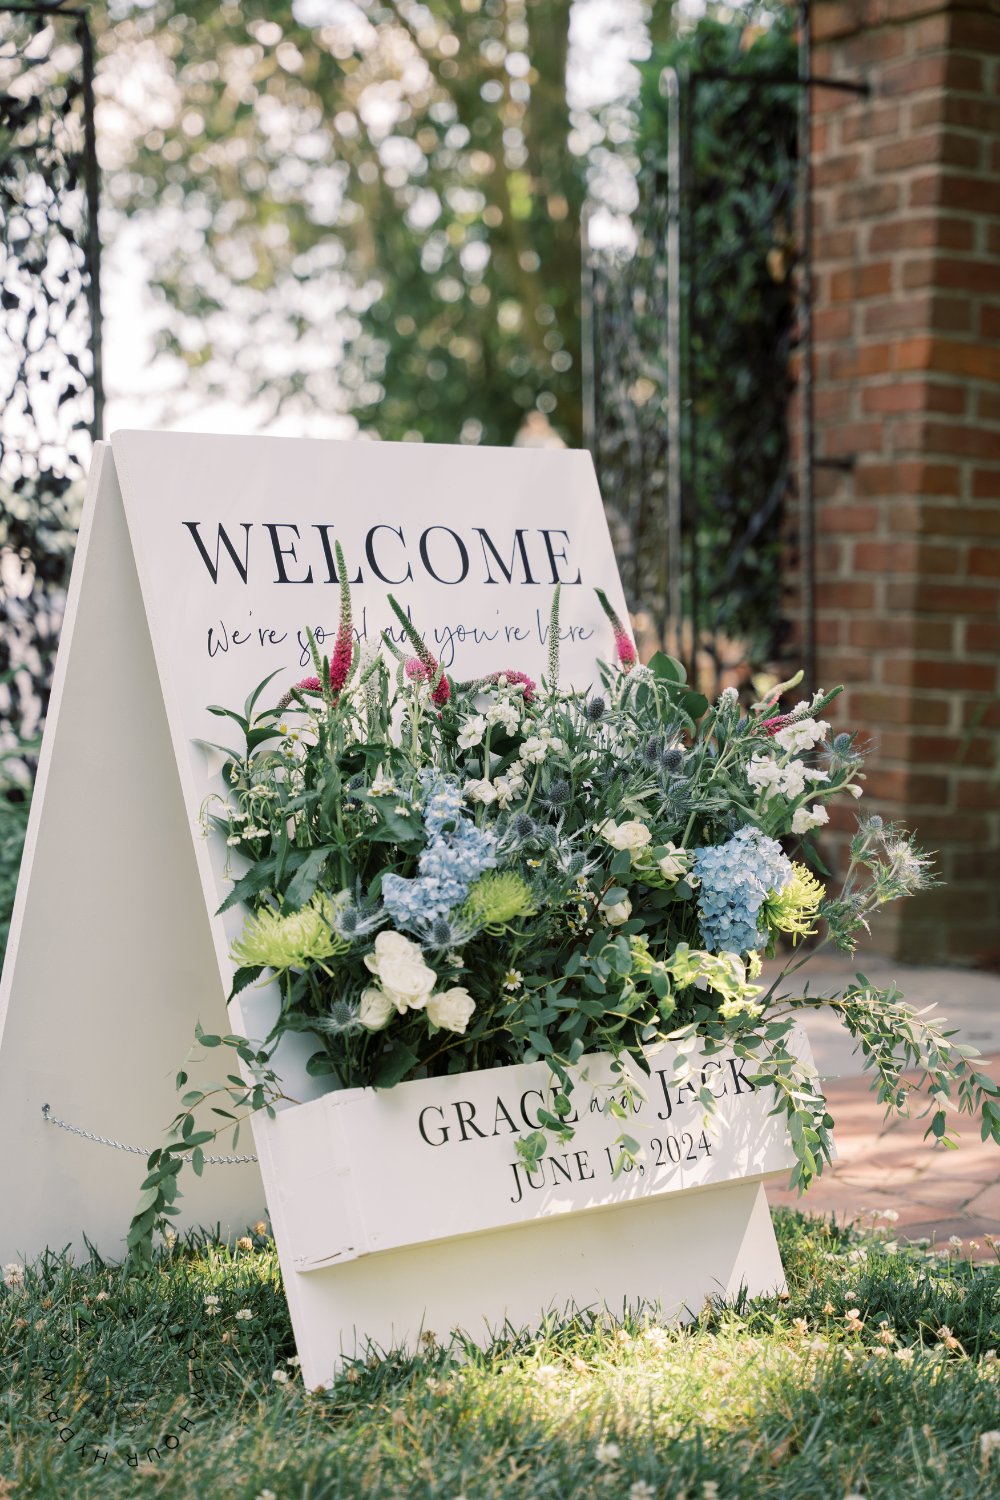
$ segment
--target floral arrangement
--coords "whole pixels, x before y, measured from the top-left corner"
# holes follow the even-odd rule
[[[236,1047],[251,1080],[186,1094],[162,1151],[153,1154],[129,1243],[143,1248],[171,1206],[183,1151],[201,1168],[201,1146],[218,1132],[195,1129],[194,1110],[216,1092],[229,1097],[223,1119],[240,1125],[232,1109],[270,1109],[282,1090],[269,1061],[277,1039],[293,1030],[315,1039],[308,1071],[338,1085],[390,1089],[402,1080],[545,1059],[553,1084],[537,1129],[517,1142],[527,1166],[572,1136],[570,1097],[590,1052],[611,1053],[623,1086],[604,1105],[621,1123],[619,1170],[644,1154],[627,1128],[653,1053],[670,1044],[679,1052],[674,1083],[691,1081],[709,1119],[716,1106],[689,1059],[726,1048],[753,1062],[786,1113],[802,1189],[829,1158],[831,1120],[815,1072],[786,1045],[800,1009],[832,1005],[862,1048],[886,1109],[904,1111],[915,1088],[926,1091],[930,1134],[947,1145],[946,1110],[981,1113],[983,1134],[1000,1141],[998,1088],[975,1064],[974,1053],[861,976],[838,1000],[816,1000],[787,981],[810,955],[797,947],[805,938],[851,951],[875,908],[929,885],[928,860],[900,828],[860,815],[846,874],[836,890],[814,841],[832,799],[862,797],[863,751],[852,733],[832,734],[822,715],[840,688],[779,713],[779,701],[800,679],[778,685],[745,713],[732,687],[712,707],[687,685],[681,665],[661,653],[641,667],[628,634],[599,590],[613,634],[615,659],[586,690],[559,686],[559,587],[553,596],[546,673],[538,684],[516,670],[462,683],[448,677],[391,595],[410,650],[361,646],[355,642],[346,565],[338,547],[342,615],[332,658],[313,650],[315,671],[270,708],[257,710],[266,682],[238,710],[211,708],[242,731],[244,745],[225,753],[224,787],[203,808],[203,828],[225,836],[234,887],[221,908],[245,907],[233,994],[272,974],[281,981],[281,1013],[264,1045],[199,1034],[198,1045]],[[761,959],[785,954],[781,976],[764,989]]]

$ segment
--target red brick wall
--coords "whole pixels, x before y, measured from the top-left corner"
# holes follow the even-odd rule
[[[813,89],[815,407],[817,456],[855,458],[854,471],[816,470],[818,676],[821,684],[847,683],[835,720],[876,741],[863,805],[906,822],[938,856],[946,886],[885,913],[875,943],[902,958],[970,963],[1000,959],[1000,784],[994,780],[1000,707],[994,702],[962,761],[955,759],[973,714],[998,688],[1000,569],[1000,18],[970,4],[943,5],[920,0],[818,3],[813,16],[814,72],[868,80],[870,100]],[[845,809],[833,815],[845,833],[854,820]]]

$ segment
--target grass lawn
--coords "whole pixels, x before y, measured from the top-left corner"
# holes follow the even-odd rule
[[[1000,1272],[995,1264],[975,1265],[925,1250],[900,1250],[868,1228],[832,1228],[822,1220],[781,1210],[775,1217],[791,1297],[705,1308],[688,1328],[662,1327],[652,1307],[619,1319],[597,1309],[527,1332],[506,1331],[485,1354],[440,1331],[417,1358],[375,1351],[346,1369],[328,1393],[303,1391],[276,1255],[264,1238],[235,1253],[204,1239],[163,1253],[152,1273],[139,1279],[97,1260],[76,1268],[53,1254],[0,1287],[0,1496],[86,1499],[123,1493],[180,1500],[330,1500],[335,1497],[627,1497],[631,1500],[748,1500],[761,1495],[823,1500],[998,1496],[1000,1487]]]

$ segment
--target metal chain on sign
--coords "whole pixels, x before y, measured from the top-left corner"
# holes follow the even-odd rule
[[[134,1154],[146,1156],[150,1154],[149,1149],[128,1145],[92,1134],[50,1115],[50,1104],[44,1104],[41,1109],[45,1121],[83,1138]],[[257,1163],[258,1159],[254,1154],[236,1157],[226,1156],[210,1157],[204,1156],[204,1164],[242,1164]],[[188,1154],[181,1159],[186,1162],[190,1162],[192,1156]]]

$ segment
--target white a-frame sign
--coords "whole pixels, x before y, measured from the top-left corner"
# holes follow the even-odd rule
[[[94,453],[0,995],[0,1263],[88,1240],[107,1256],[120,1257],[142,1174],[142,1159],[53,1126],[42,1111],[95,1137],[152,1150],[177,1107],[173,1079],[199,1018],[207,1030],[227,1030],[224,1003],[233,969],[227,951],[242,922],[239,911],[213,916],[225,894],[222,848],[199,837],[198,809],[222,783],[196,742],[220,737],[207,704],[241,705],[252,687],[275,670],[274,697],[308,672],[306,628],[321,641],[336,630],[338,599],[333,548],[339,539],[349,563],[358,632],[372,640],[395,622],[385,599],[392,590],[452,676],[465,679],[510,667],[541,675],[553,587],[562,582],[563,678],[581,687],[596,679],[596,657],[610,655],[611,636],[593,589],[603,586],[623,620],[627,615],[591,461],[585,453],[120,432]],[[208,1166],[201,1180],[185,1173],[182,1226],[215,1223],[239,1233],[264,1213],[264,1193],[256,1164]],[[318,1091],[293,1052],[285,1051],[285,1072],[306,1100]],[[230,1024],[266,1027],[266,990]]]

